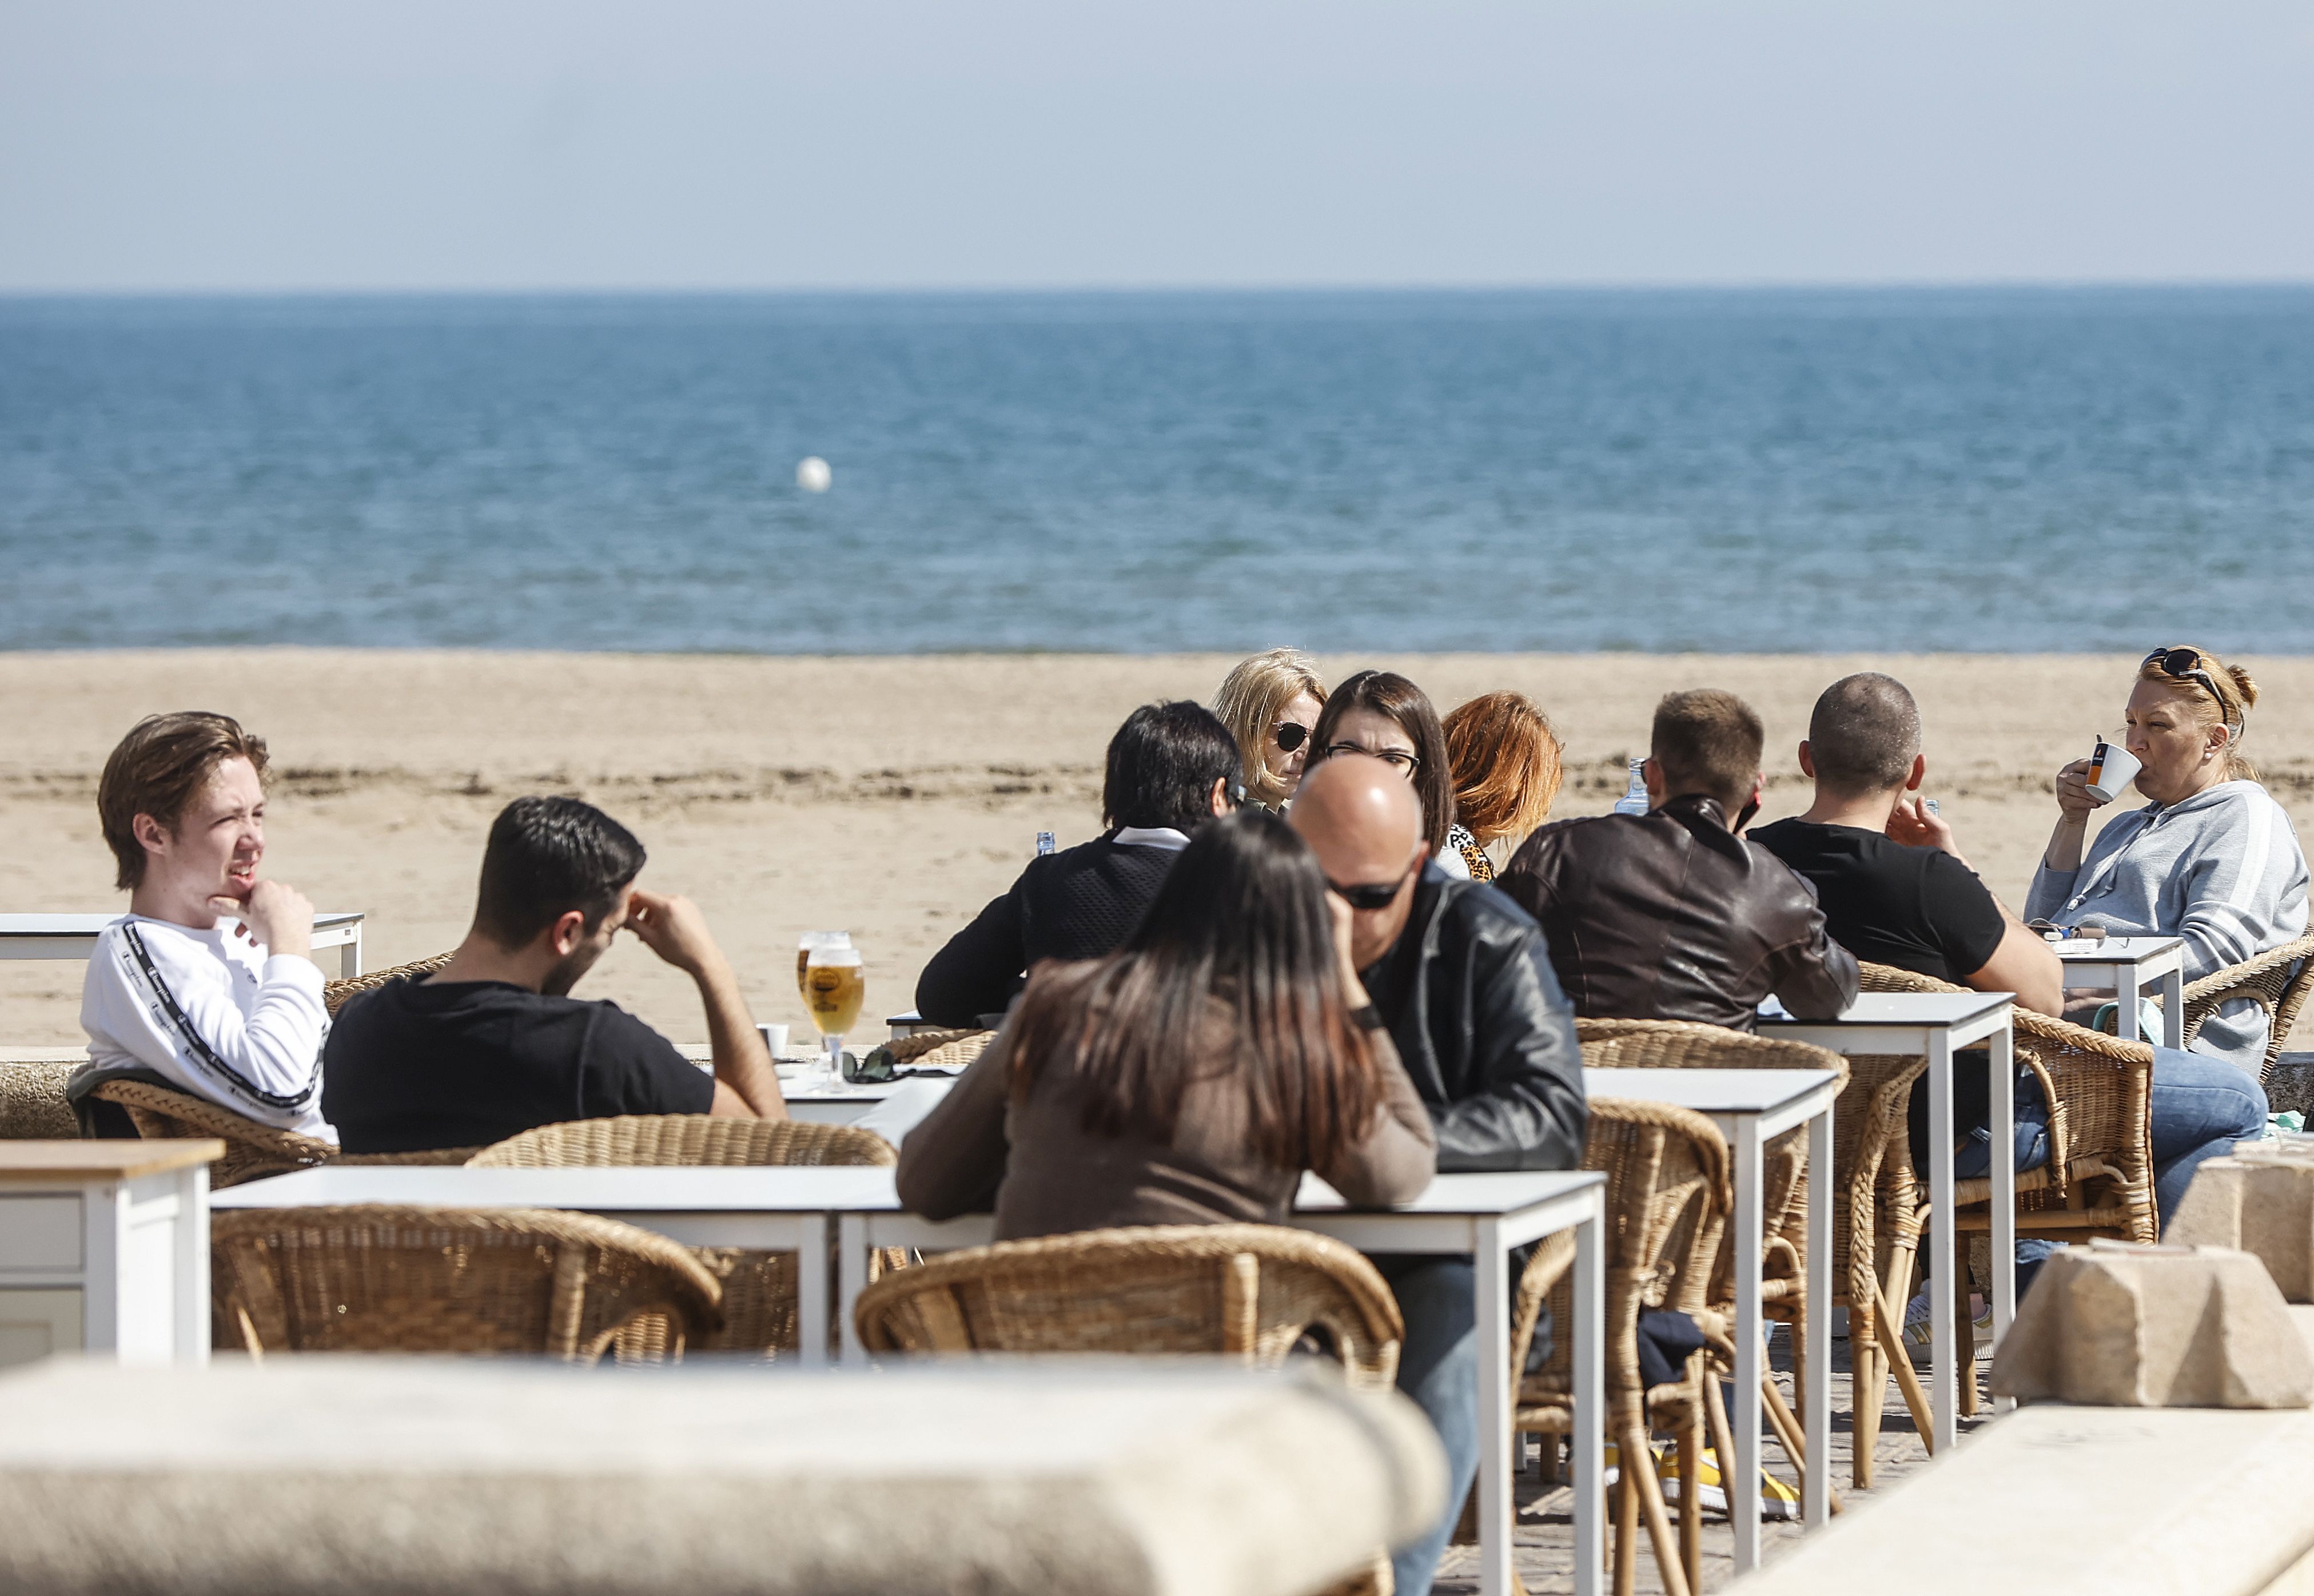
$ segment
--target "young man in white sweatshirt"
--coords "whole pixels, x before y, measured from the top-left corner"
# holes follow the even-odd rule
[[[100,828],[118,863],[116,885],[131,892],[129,913],[102,931],[84,979],[82,1023],[89,1037],[89,1059],[67,1088],[84,1121],[102,1133],[129,1133],[125,1114],[86,1095],[109,1079],[146,1079],[204,1098],[254,1121],[334,1142],[338,1138],[321,1113],[322,1046],[329,1027],[320,971],[311,959],[312,904],[290,886],[258,877],[264,853],[266,744],[229,718],[208,712],[176,712],[142,719],[112,752],[99,783]]]

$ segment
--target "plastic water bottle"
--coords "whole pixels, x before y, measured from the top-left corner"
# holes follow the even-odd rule
[[[1039,831],[1036,837],[1036,855],[1040,858],[1056,852],[1056,835],[1051,831]]]
[[[1630,778],[1627,791],[1614,805],[1613,812],[1617,814],[1644,816],[1649,812],[1650,807],[1644,774],[1645,761],[1641,759],[1630,760]]]
[[[1922,800],[1922,807],[1929,815],[1940,817],[1940,803],[1936,798],[1927,798]]]

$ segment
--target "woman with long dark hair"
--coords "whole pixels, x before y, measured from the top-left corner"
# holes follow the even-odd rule
[[[1348,906],[1332,894],[1308,846],[1276,815],[1250,808],[1198,828],[1134,933],[1117,952],[1100,961],[1040,966],[997,1038],[904,1143],[897,1172],[899,1198],[911,1210],[933,1218],[994,1209],[1000,1239],[1126,1225],[1281,1221],[1303,1170],[1314,1169],[1355,1204],[1382,1204],[1411,1199],[1434,1174],[1435,1133],[1349,960]]]

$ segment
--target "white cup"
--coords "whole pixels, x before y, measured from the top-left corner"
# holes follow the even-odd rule
[[[789,1045],[790,1027],[787,1025],[759,1023],[757,1027],[773,1058],[776,1061],[786,1052]]]
[[[2142,768],[2141,762],[2121,746],[2111,744],[2099,737],[2085,773],[2087,792],[2100,803],[2111,803],[2124,793]]]

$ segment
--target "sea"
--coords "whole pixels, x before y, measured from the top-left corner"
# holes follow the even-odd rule
[[[269,644],[756,653],[1241,650],[1288,642],[1322,650],[2127,651],[2186,639],[2232,652],[2314,651],[2314,287],[2186,287],[0,299],[0,648],[37,649]],[[799,485],[807,457],[827,463],[826,492]]]

